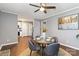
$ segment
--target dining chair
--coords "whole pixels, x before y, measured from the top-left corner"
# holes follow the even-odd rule
[[[60,44],[58,43],[53,43],[49,45],[44,49],[44,55],[47,56],[57,56],[59,51]]]
[[[58,41],[57,37],[54,37],[50,38],[49,42],[51,42],[46,45],[49,45],[53,43],[58,43]],[[46,39],[46,41],[47,41],[47,40]]]
[[[54,41],[54,43],[58,43],[58,38],[57,37],[53,37]]]
[[[35,41],[31,39],[30,41],[29,39],[29,47],[31,51],[30,50],[30,55],[31,57],[32,51],[40,51],[40,47]]]
[[[50,41],[53,43],[58,43],[58,41],[57,37],[52,37]]]

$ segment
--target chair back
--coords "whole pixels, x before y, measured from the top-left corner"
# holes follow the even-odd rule
[[[36,47],[35,46],[33,41],[32,40],[29,40],[28,44],[29,42],[29,47],[31,50],[35,50]]]
[[[33,39],[29,40],[29,48],[34,51],[39,50],[40,50],[40,46],[33,40],[31,40]]]
[[[51,40],[51,42],[56,43],[58,43],[58,41],[57,37],[52,37]]]
[[[60,45],[61,44],[55,43],[51,43],[53,44],[48,45],[44,50],[45,55],[50,56],[57,56],[58,54],[59,49]]]

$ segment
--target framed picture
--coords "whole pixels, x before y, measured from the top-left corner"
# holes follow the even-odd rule
[[[61,30],[75,30],[79,29],[79,25],[78,14],[73,14],[75,15],[64,16],[66,17],[60,17],[58,20],[58,29]]]

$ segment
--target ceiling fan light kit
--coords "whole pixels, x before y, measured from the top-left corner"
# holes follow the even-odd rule
[[[44,3],[40,3],[40,6],[32,4],[28,4],[30,5],[38,8],[40,8],[36,10],[33,12],[41,11],[45,13],[46,14],[47,13],[47,9],[56,9],[56,6],[48,6]]]
[[[40,10],[41,11],[43,12],[45,9],[46,8],[41,7]]]

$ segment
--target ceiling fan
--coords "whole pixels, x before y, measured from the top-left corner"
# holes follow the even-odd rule
[[[32,4],[29,4],[29,5],[39,8],[33,12],[41,11],[45,13],[46,14],[47,13],[47,9],[56,9],[56,6],[47,6],[47,4],[45,3],[40,3],[40,6]]]

